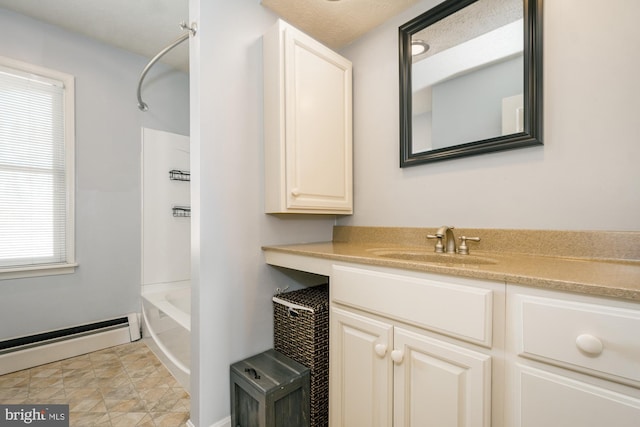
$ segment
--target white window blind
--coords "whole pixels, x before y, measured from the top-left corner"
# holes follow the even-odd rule
[[[65,74],[61,79],[50,77],[58,73],[38,68],[39,73],[33,72],[34,67],[6,66],[6,57],[4,63],[0,60],[0,268],[10,268],[73,263],[73,169],[72,160],[73,140],[69,141],[69,123],[68,98],[66,83],[73,85],[73,78]]]

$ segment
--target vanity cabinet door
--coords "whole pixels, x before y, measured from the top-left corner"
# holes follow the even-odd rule
[[[305,213],[352,214],[352,63],[295,28],[280,20],[263,38],[264,73],[265,183],[265,208],[267,213]]]
[[[394,364],[394,426],[414,427],[489,427],[491,422],[491,360],[490,356],[435,339],[400,327],[394,327],[394,350],[390,353]]]
[[[339,427],[361,426],[382,427],[489,427],[491,422],[491,357],[417,332],[344,309],[331,307],[330,384],[330,426]]]
[[[330,361],[330,426],[335,427],[365,426],[370,427],[392,427],[392,378],[393,370],[390,355],[393,343],[393,325],[345,310],[333,307],[330,313],[331,330]]]
[[[593,427],[611,426],[620,427],[637,427],[640,422],[640,399],[603,388],[566,376],[526,366],[517,366],[516,414],[515,427],[566,426]]]
[[[604,426],[628,427],[640,425],[640,337],[637,332],[640,325],[640,304],[555,291],[507,285],[507,390],[511,390],[506,407],[507,418],[514,427],[561,426],[599,427]]]

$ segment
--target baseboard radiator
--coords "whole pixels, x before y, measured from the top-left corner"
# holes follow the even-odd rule
[[[0,342],[0,375],[49,363],[137,340],[141,338],[139,316],[136,312],[126,316],[68,328],[11,339]]]

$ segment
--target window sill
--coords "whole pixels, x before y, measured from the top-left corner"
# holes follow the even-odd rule
[[[71,264],[57,264],[34,266],[17,267],[9,268],[0,268],[0,280],[36,277],[56,275],[69,274],[74,273],[76,268],[78,265],[76,262]]]

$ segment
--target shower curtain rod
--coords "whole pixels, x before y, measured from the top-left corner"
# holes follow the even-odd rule
[[[187,26],[185,22],[180,22],[180,28],[188,31],[165,48],[150,60],[143,70],[140,76],[137,90],[138,108],[142,111],[148,111],[148,105],[142,100],[141,91],[142,84],[146,75],[153,65],[163,56],[172,49],[189,38],[190,35],[196,35],[196,26],[193,22],[191,27]]]

